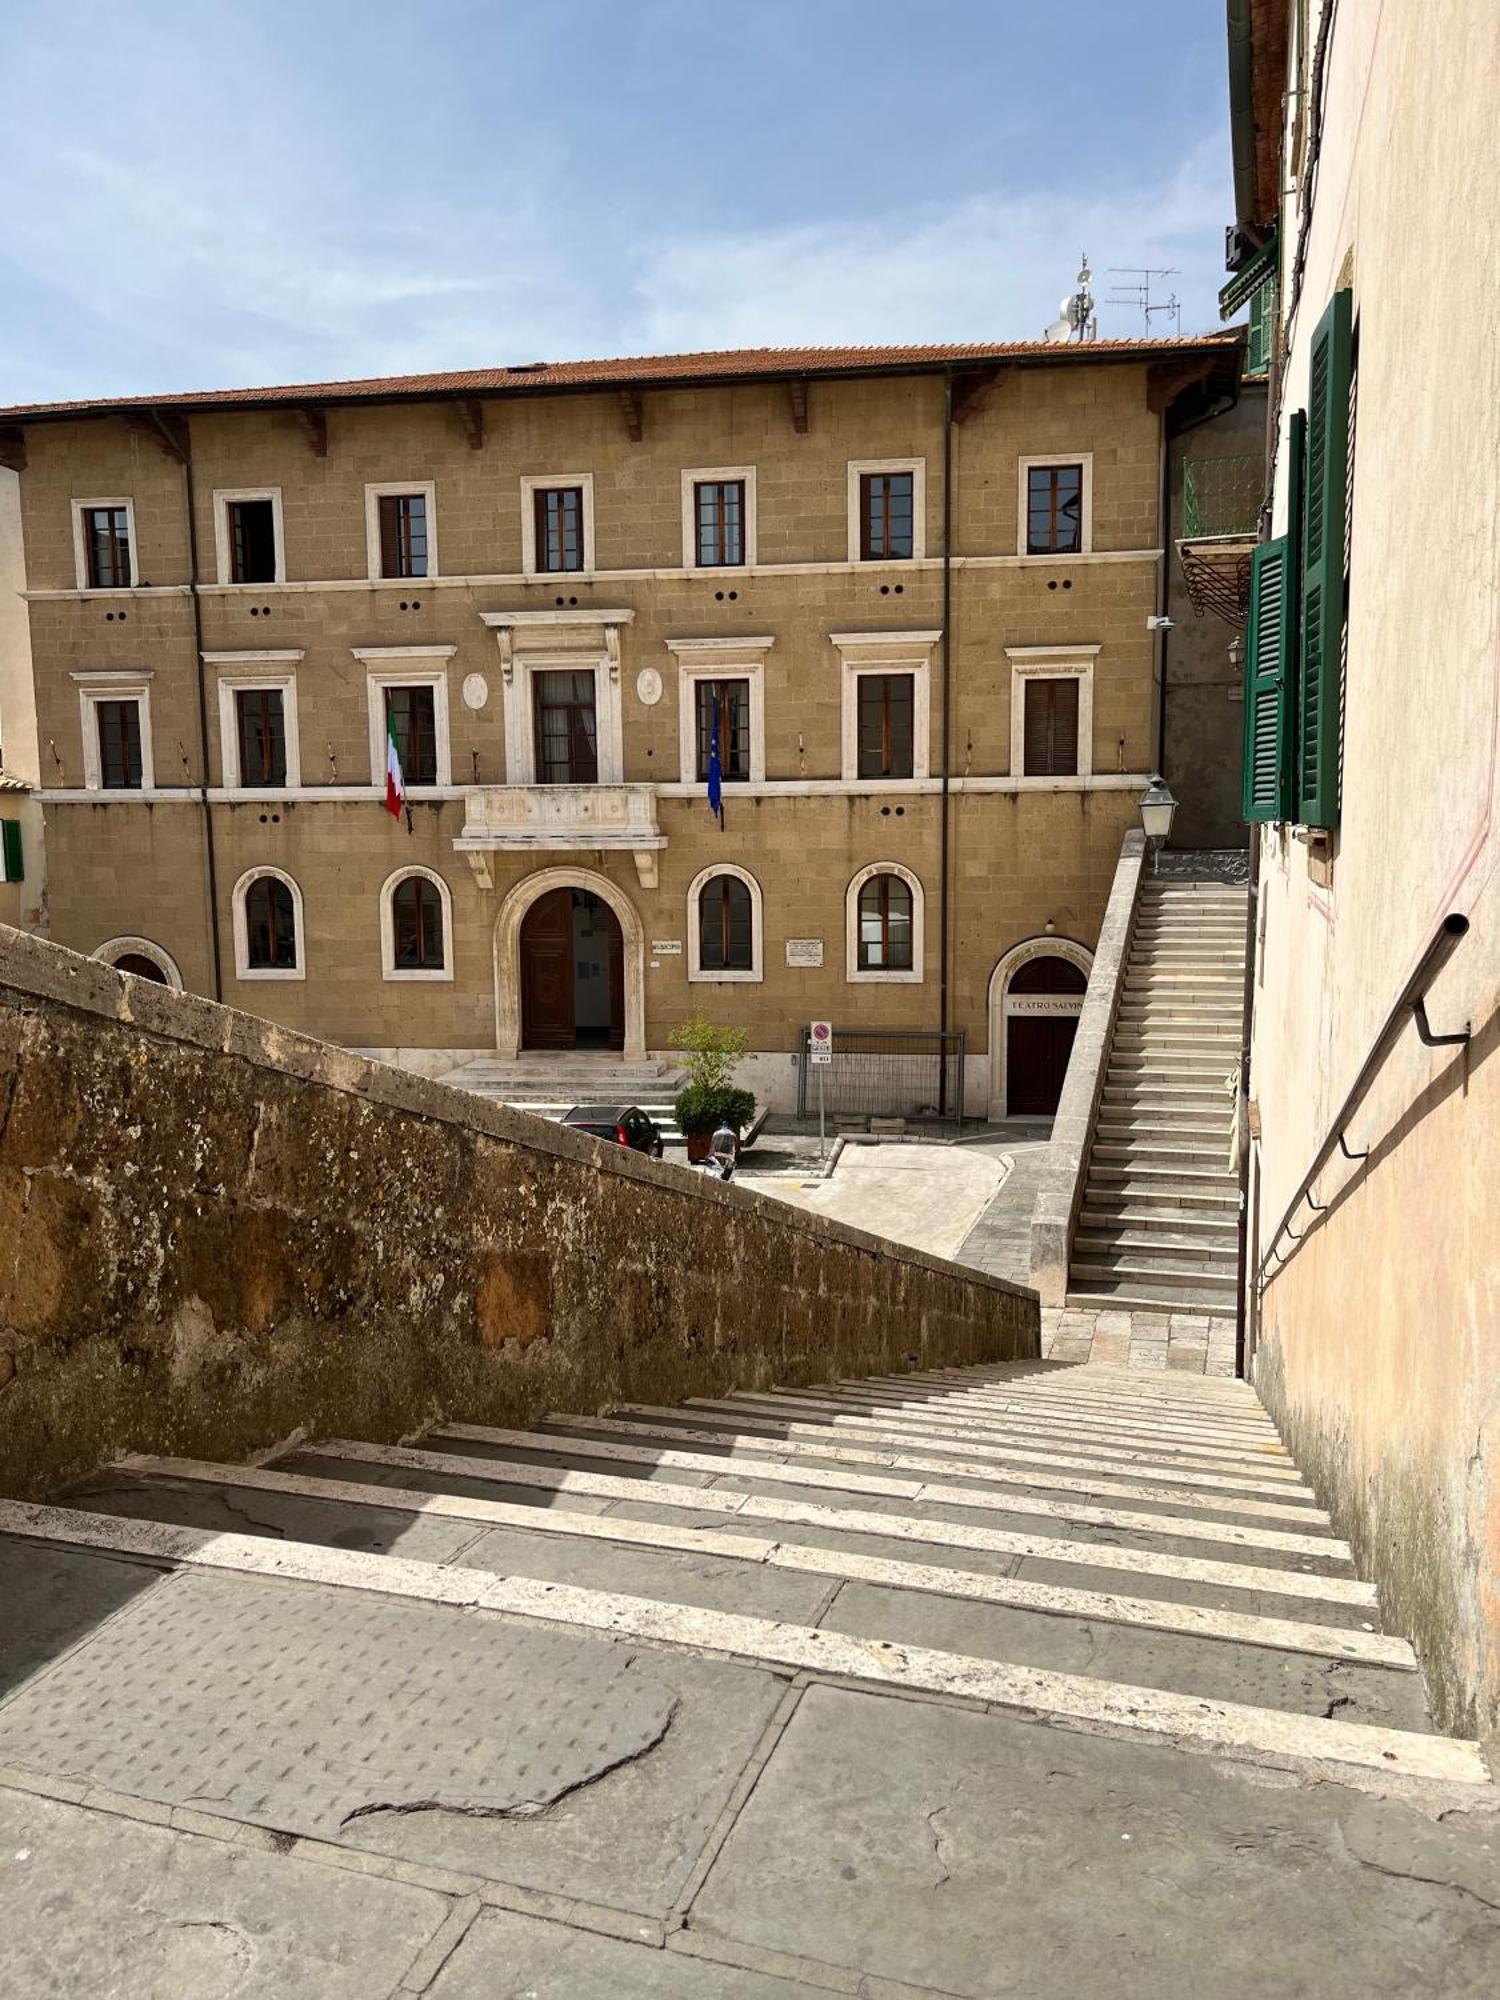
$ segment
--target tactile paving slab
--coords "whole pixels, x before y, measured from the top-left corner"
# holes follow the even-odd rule
[[[564,1795],[650,1750],[670,1728],[678,1699],[625,1644],[573,1638],[374,1596],[227,1576],[185,1574],[114,1617],[108,1629],[0,1707],[0,1762],[85,1779],[131,1795],[228,1814],[288,1831],[331,1837],[362,1815],[437,1807],[474,1815],[535,1816]]]

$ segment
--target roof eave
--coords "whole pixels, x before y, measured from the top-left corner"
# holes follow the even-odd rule
[[[568,395],[611,395],[621,390],[670,391],[781,382],[954,374],[993,368],[1033,368],[1086,363],[1145,364],[1218,348],[1227,338],[1222,332],[1162,344],[1145,342],[1129,347],[1083,343],[1059,344],[1042,352],[982,351],[951,357],[816,366],[800,363],[735,371],[710,370],[666,376],[646,372],[563,382],[543,377],[486,386],[459,383],[415,389],[323,390],[317,384],[289,385],[284,394],[269,390],[252,398],[192,394],[185,397],[133,397],[79,404],[0,409],[0,426],[86,420],[150,411],[189,418],[195,414],[236,414],[269,409],[372,407],[387,403],[426,403]]]

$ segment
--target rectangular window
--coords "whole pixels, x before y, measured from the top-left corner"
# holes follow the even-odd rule
[[[229,581],[236,583],[273,583],[277,574],[277,558],[274,502],[269,499],[230,500],[225,503],[229,551]]]
[[[0,865],[0,880],[12,884],[21,882],[24,877],[24,862],[22,829],[19,821],[7,820],[0,823]]]
[[[908,673],[894,674],[861,674],[857,677],[858,695],[858,776],[862,779],[907,779],[913,776],[914,677]]]
[[[1024,776],[1072,776],[1078,774],[1079,701],[1080,685],[1078,678],[1030,676],[1024,680]]]
[[[699,567],[741,566],[745,561],[745,482],[741,480],[716,480],[695,482],[696,560]]]
[[[98,589],[129,588],[133,581],[128,510],[122,506],[87,507],[83,511],[83,527],[88,587]]]
[[[909,471],[862,474],[860,478],[860,558],[866,561],[911,559],[914,554],[914,506],[915,476]]]
[[[404,781],[407,786],[432,786],[438,782],[437,758],[436,691],[431,685],[393,686],[384,689],[387,715],[393,730]]]
[[[538,672],[533,676],[538,780],[542,783],[589,784],[598,783],[598,754],[594,675],[592,670]]]
[[[534,490],[535,544],[536,569],[540,572],[578,571],[584,569],[584,495],[581,486],[554,487]]]
[[[694,682],[696,706],[697,780],[706,782],[713,736],[714,702],[717,697],[721,775],[724,782],[747,782],[750,777],[750,683],[748,679],[700,680]]]
[[[428,534],[426,494],[414,493],[405,495],[387,494],[379,496],[378,504],[382,577],[390,578],[422,578],[428,575]]]
[[[1082,550],[1083,504],[1083,467],[1081,463],[1032,466],[1027,468],[1027,526],[1026,549],[1027,554],[1055,554],[1078,553]]]
[[[100,783],[103,789],[142,789],[143,775],[139,701],[132,698],[98,700],[94,705],[99,753]]]
[[[283,690],[275,689],[240,689],[234,693],[239,754],[239,783],[246,787],[284,787],[287,780],[285,713]]]

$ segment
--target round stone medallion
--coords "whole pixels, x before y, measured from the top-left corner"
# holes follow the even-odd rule
[[[641,670],[637,677],[636,686],[637,695],[642,704],[653,707],[660,699],[663,691],[662,679],[658,670],[653,667],[648,667]]]
[[[462,682],[462,696],[467,708],[476,711],[482,709],[487,703],[489,696],[488,684],[483,675],[478,673],[470,673]]]

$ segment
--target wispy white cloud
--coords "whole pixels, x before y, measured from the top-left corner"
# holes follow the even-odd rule
[[[644,337],[655,347],[1028,337],[1039,333],[1072,283],[1082,249],[1091,255],[1103,332],[1141,332],[1140,313],[1103,302],[1126,281],[1109,277],[1108,265],[1178,267],[1182,275],[1159,282],[1154,296],[1164,299],[1174,287],[1182,300],[1184,332],[1214,324],[1214,258],[1223,224],[1222,143],[1217,135],[1194,148],[1171,177],[1155,187],[1117,185],[1083,197],[1000,191],[968,197],[949,209],[934,205],[881,222],[822,220],[784,228],[668,239],[648,245],[635,299]]]

